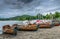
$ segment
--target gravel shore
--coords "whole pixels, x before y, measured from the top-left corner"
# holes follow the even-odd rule
[[[52,28],[45,28],[47,29],[43,28],[42,30],[42,28],[37,30],[38,31],[19,31],[17,32],[17,36],[5,35],[0,35],[0,39],[60,39],[60,26],[56,26]]]

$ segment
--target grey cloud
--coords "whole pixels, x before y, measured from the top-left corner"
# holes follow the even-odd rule
[[[29,3],[33,1],[34,0],[18,0],[16,1],[21,1],[25,3]]]
[[[0,14],[3,14],[1,15],[0,16],[3,17],[7,17],[6,13],[7,14],[10,14],[9,17],[16,16],[24,14],[29,14],[30,15],[34,14],[35,15],[39,13],[42,13],[43,15],[43,12],[52,12],[58,10],[60,10],[60,0],[52,0],[54,1],[50,0],[0,0]],[[4,14],[5,14],[5,15],[4,16]],[[12,14],[14,15],[11,15]]]

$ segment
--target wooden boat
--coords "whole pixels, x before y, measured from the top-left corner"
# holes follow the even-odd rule
[[[55,22],[54,25],[55,26],[60,26],[60,23],[59,22]]]
[[[23,25],[18,27],[19,30],[28,31],[34,31],[38,29],[37,26],[37,25],[32,24],[30,25],[25,26]]]
[[[19,24],[13,24],[12,27],[13,30],[15,28],[16,29],[18,25]]]
[[[51,26],[49,25],[43,24],[45,25],[41,25],[38,27],[43,28],[51,28]]]
[[[58,20],[53,20],[54,26],[60,26],[60,21]]]
[[[45,23],[37,25],[40,27],[38,28],[49,28],[53,27],[53,24],[51,24],[48,22]]]
[[[17,35],[17,33],[15,29],[11,29],[13,28],[9,25],[5,25],[4,27],[3,25],[3,34],[8,34]]]

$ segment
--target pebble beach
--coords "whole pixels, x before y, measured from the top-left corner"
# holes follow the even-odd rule
[[[17,35],[15,36],[4,34],[6,35],[0,35],[0,39],[60,39],[60,26],[54,26],[56,27],[48,28],[41,28],[36,31],[17,31]]]

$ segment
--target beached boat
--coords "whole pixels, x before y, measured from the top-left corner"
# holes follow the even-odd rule
[[[53,20],[54,27],[55,26],[60,26],[60,21],[58,20]]]
[[[38,28],[49,28],[53,27],[52,20],[37,20],[36,24],[40,27]]]
[[[4,25],[3,28],[3,34],[8,34],[17,35],[17,33],[15,29],[14,29],[9,25]]]
[[[28,25],[24,26],[26,25],[21,25],[17,27],[19,30],[28,31],[34,31],[38,29],[37,25],[31,24],[32,25]]]
[[[53,24],[45,23],[41,24],[38,26],[41,28],[50,28],[54,26]]]

